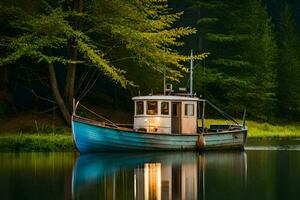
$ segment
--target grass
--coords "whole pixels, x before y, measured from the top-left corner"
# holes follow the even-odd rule
[[[0,135],[7,134],[25,133],[34,134],[40,134],[38,133],[45,134],[69,134],[71,131],[71,129],[65,125],[65,123],[62,119],[61,117],[44,114],[32,113],[22,113],[16,116],[12,117],[10,117],[0,118]]]
[[[300,124],[285,124],[275,125],[268,123],[263,123],[252,121],[248,121],[247,120],[246,125],[248,128],[248,138],[280,138],[284,139],[291,138],[295,138],[299,137],[300,139]],[[208,119],[205,122],[206,127],[210,124],[218,124],[231,123],[229,122],[224,120]]]
[[[3,152],[33,152],[31,151],[41,152],[74,151],[74,146],[71,135],[46,134],[11,134],[3,135],[3,133],[0,137],[0,151]]]

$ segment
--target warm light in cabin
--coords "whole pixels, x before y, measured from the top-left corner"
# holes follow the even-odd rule
[[[150,132],[157,132],[161,126],[161,121],[160,117],[156,117],[154,118],[153,118],[149,120],[145,119],[146,127],[147,131]]]

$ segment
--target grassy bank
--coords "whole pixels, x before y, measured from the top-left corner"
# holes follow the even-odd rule
[[[72,151],[74,150],[74,147],[71,135],[66,135],[46,134],[12,134],[8,135],[1,135],[0,138],[0,151],[3,152],[19,152],[17,151],[28,152],[35,151],[39,152]]]
[[[247,121],[246,124],[249,130],[248,133],[248,137],[251,138],[281,138],[283,139],[300,137],[300,124],[287,124],[275,125],[267,123],[262,123],[251,121]],[[210,124],[230,123],[230,122],[222,120],[208,119],[205,121],[206,127]]]

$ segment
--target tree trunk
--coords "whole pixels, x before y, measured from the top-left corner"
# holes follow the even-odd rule
[[[68,125],[72,124],[71,123],[71,116],[69,110],[68,110],[64,101],[60,93],[57,82],[55,69],[53,64],[51,63],[49,64],[48,65],[49,75],[51,87],[52,88],[53,96],[59,108],[60,109],[63,116]]]
[[[68,110],[72,113],[73,111],[73,103],[75,87],[76,71],[76,67],[78,66],[74,63],[69,63],[67,66],[67,73],[65,83],[65,99]],[[70,60],[75,61],[77,60],[78,50],[77,52],[76,46],[76,42],[75,38],[70,38],[68,42],[68,53]],[[74,11],[78,12],[82,12],[82,0],[74,0]],[[74,22],[74,27],[77,29],[81,28],[80,27],[80,22],[78,18],[75,18]]]
[[[65,99],[67,107],[70,112],[73,112],[73,103],[75,86],[76,70],[76,64],[74,63],[70,63],[67,67],[67,71],[65,83]],[[74,39],[70,39],[68,42],[70,60],[75,61],[77,60],[77,51],[75,41]]]

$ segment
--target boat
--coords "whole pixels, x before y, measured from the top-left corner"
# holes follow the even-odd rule
[[[180,88],[178,93],[174,93],[172,85],[164,83],[164,94],[160,95],[154,95],[138,96],[131,98],[134,102],[134,120],[133,125],[128,125],[116,124],[108,120],[100,121],[84,117],[76,114],[77,105],[72,116],[72,132],[75,145],[80,153],[87,153],[109,151],[117,152],[132,151],[156,151],[209,150],[234,149],[243,150],[247,139],[247,133],[248,129],[245,125],[245,112],[244,117],[243,124],[239,124],[229,115],[207,100],[198,97],[193,93],[191,84],[189,94],[184,88]],[[233,122],[232,124],[216,124],[209,127],[204,127],[205,115],[205,107],[207,104],[211,106],[219,112],[225,117]],[[192,81],[192,63],[191,66],[191,77],[190,84]],[[201,124],[199,124],[199,119],[201,119]],[[93,113],[102,118],[104,117]],[[84,106],[87,110],[93,112]]]

